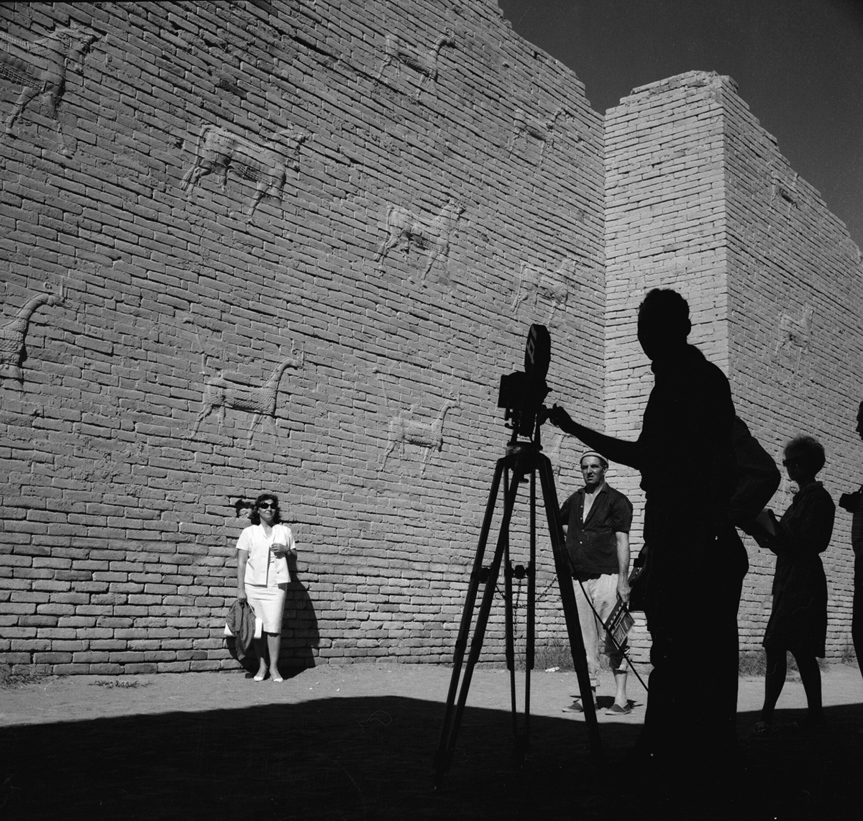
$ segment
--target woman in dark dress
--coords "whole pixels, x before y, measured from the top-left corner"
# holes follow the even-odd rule
[[[835,506],[827,491],[815,478],[825,463],[824,449],[812,436],[799,436],[785,447],[783,463],[791,480],[797,483],[799,489],[791,505],[778,522],[768,510],[771,521],[758,541],[777,555],[773,589],[773,606],[763,642],[766,652],[765,698],[756,732],[762,733],[770,730],[775,706],[785,683],[787,666],[786,653],[792,652],[807,696],[808,711],[807,722],[813,728],[824,724],[818,657],[824,658],[827,624],[827,584],[820,556],[828,547],[832,534]]]

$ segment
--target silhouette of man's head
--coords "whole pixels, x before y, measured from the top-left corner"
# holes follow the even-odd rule
[[[638,339],[646,355],[652,360],[661,359],[666,355],[685,346],[691,327],[688,302],[678,293],[670,289],[653,289],[646,296],[639,307],[638,316]]]

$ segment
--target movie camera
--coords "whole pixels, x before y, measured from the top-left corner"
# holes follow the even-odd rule
[[[531,325],[525,346],[524,370],[501,376],[498,406],[506,409],[505,422],[513,431],[504,456],[497,460],[471,572],[457,639],[454,647],[452,673],[439,744],[434,758],[437,787],[452,763],[456,739],[467,702],[470,683],[483,646],[493,602],[497,593],[503,594],[506,659],[510,677],[511,699],[517,755],[523,760],[529,747],[530,675],[535,659],[537,515],[538,490],[546,513],[548,532],[570,648],[583,704],[590,746],[598,762],[602,757],[594,700],[565,542],[550,458],[541,452],[540,429],[549,412],[542,403],[549,392],[546,379],[550,363],[550,334],[543,325]],[[517,717],[515,609],[514,580],[526,580],[524,655],[523,720],[520,725]],[[526,485],[528,508],[526,513],[527,533],[517,533],[527,537],[528,563],[512,565],[510,527],[521,485]],[[497,522],[497,539],[490,562],[484,560],[493,526]],[[498,591],[498,578],[503,575],[503,591]]]
[[[505,420],[507,427],[512,428],[515,435],[532,437],[538,420],[540,425],[545,419],[545,410],[542,404],[550,390],[546,384],[546,380],[551,358],[551,343],[549,331],[544,325],[532,324],[528,333],[524,358],[524,370],[501,376],[498,403],[498,407],[506,409]]]

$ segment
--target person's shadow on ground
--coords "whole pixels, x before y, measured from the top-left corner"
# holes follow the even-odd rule
[[[450,765],[436,790],[433,763],[443,719],[444,704],[394,696],[337,698],[295,703],[13,727],[0,730],[0,745],[8,754],[0,772],[0,803],[7,818],[63,818],[73,806],[76,815],[131,819],[257,817],[287,819],[584,819],[631,818],[854,819],[859,780],[859,706],[828,708],[828,734],[818,738],[795,732],[741,742],[741,768],[732,782],[717,783],[710,794],[690,795],[673,776],[660,783],[645,782],[646,771],[634,771],[627,757],[641,728],[635,723],[601,721],[602,761],[592,755],[582,719],[531,716],[529,752],[522,766],[516,759],[512,717],[507,711],[466,708]],[[752,727],[755,714],[740,716],[740,727]]]

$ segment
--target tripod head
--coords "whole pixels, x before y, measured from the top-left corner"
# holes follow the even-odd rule
[[[542,403],[550,390],[546,383],[546,377],[550,363],[551,349],[550,335],[545,325],[533,324],[530,328],[526,343],[524,361],[524,371],[501,376],[498,407],[505,408],[505,422],[507,427],[512,429],[512,443],[516,441],[518,436],[527,437],[538,443],[540,426],[547,419],[547,410]]]

